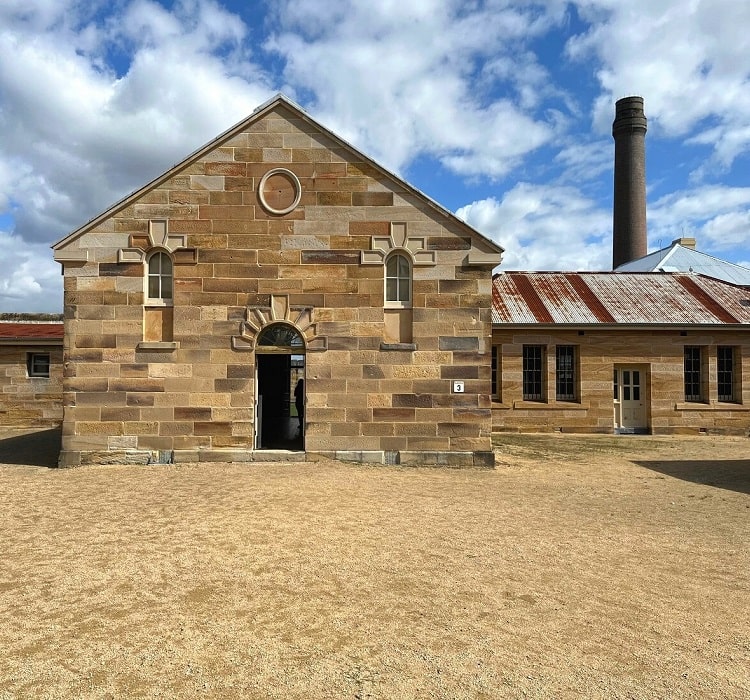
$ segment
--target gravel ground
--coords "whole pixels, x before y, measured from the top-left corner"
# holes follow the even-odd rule
[[[108,466],[53,470],[57,430],[23,435],[0,435],[0,698],[745,698],[750,696],[750,464],[747,439],[714,437],[498,436],[499,465],[495,471],[356,466],[330,462],[288,464]]]

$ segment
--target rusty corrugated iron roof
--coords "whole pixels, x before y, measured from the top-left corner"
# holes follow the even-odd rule
[[[701,275],[680,273],[560,272],[508,272],[495,275],[493,279],[493,324],[550,325],[750,325],[750,289]]]
[[[51,323],[0,322],[0,342],[4,340],[39,340],[62,341],[64,334],[64,327],[63,322]]]

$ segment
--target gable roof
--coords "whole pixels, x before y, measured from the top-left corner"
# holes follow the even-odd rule
[[[707,276],[681,273],[563,272],[506,272],[493,276],[493,324],[508,324],[534,326],[558,325],[615,327],[624,326],[750,326],[750,290]]]
[[[617,267],[615,272],[691,272],[701,274],[735,284],[750,286],[750,269],[728,262],[681,244],[681,239],[677,239],[668,246],[638,259],[623,264]]]
[[[496,243],[479,232],[424,193],[382,166],[368,156],[312,118],[302,107],[280,93],[256,108],[250,116],[239,122],[191,154],[172,168],[116,203],[100,214],[52,245],[53,250],[59,250],[135,201],[148,192],[215,149],[280,106],[294,112],[295,116],[303,120],[388,178],[412,194],[420,198],[438,214],[449,219],[471,236],[477,238],[494,252],[502,254],[505,250]]]

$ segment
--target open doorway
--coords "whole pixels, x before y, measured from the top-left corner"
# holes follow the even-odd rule
[[[305,373],[305,360],[303,339],[294,327],[284,324],[273,324],[262,331],[257,341],[256,360],[256,428],[255,449],[304,451],[305,427],[304,415],[305,397],[304,383]]]

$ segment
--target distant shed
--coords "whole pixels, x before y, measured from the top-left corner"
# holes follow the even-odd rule
[[[0,427],[39,427],[57,425],[62,419],[63,344],[64,328],[61,316],[44,314],[0,314],[0,390],[2,397],[0,404]]]

